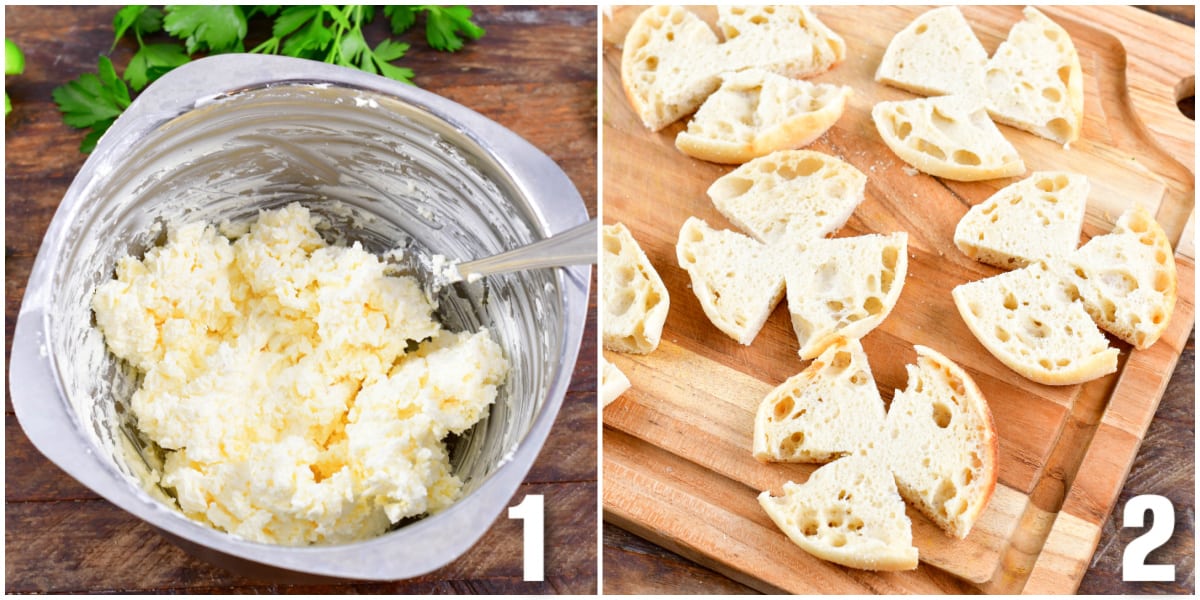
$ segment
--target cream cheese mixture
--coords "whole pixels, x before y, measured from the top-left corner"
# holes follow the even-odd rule
[[[443,330],[433,317],[434,308],[414,278],[385,275],[385,264],[355,243],[352,247],[327,246],[315,229],[318,219],[297,203],[261,215],[233,242],[211,225],[195,223],[169,227],[167,244],[150,249],[142,260],[127,256],[118,262],[116,279],[99,286],[91,302],[109,351],[137,369],[143,380],[130,402],[139,430],[167,452],[159,483],[173,494],[185,515],[249,540],[290,545],[343,542],[377,536],[400,519],[443,510],[457,499],[462,483],[451,473],[444,437],[467,430],[486,413],[507,373],[508,363],[487,330],[458,334]]]

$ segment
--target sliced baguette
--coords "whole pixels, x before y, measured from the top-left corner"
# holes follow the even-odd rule
[[[631,387],[631,383],[621,370],[608,361],[605,357],[601,356],[601,381],[600,388],[601,408],[605,407],[621,395]]]
[[[822,237],[839,230],[863,199],[867,177],[852,165],[829,155],[807,150],[783,150],[751,161],[716,180],[709,188],[707,193],[718,210],[735,225],[760,241],[771,244],[783,239],[804,240]]]
[[[997,473],[997,436],[988,404],[972,378],[956,364],[932,349],[917,345],[917,365],[907,365],[908,381],[906,388],[895,393],[886,418],[885,458],[896,479],[900,494],[948,533],[960,539],[965,538],[987,504],[995,488]]]
[[[1016,127],[1065,145],[1078,138],[1083,118],[1083,93],[1082,72],[1078,55],[1067,32],[1035,8],[1027,6],[1024,10],[1025,20],[1014,25],[1005,41],[998,48],[986,66],[985,81],[989,112],[996,121]]]
[[[799,354],[802,359],[810,359],[820,354],[839,338],[859,339],[879,325],[895,306],[904,284],[907,271],[907,233],[899,232],[886,235],[873,234],[848,238],[818,239],[805,242],[798,248],[799,256],[786,270],[787,303],[796,335],[800,345]]]
[[[1099,326],[1139,349],[1146,349],[1157,341],[1169,323],[1177,299],[1177,274],[1172,249],[1163,229],[1144,208],[1138,206],[1122,213],[1111,233],[1094,237],[1066,260],[1069,266],[1064,276],[1078,289],[1084,307]]]
[[[676,249],[679,263],[689,274],[693,291],[710,321],[720,330],[743,345],[749,345],[757,335],[772,311],[782,298],[784,290],[784,277],[778,265],[779,257],[766,246],[744,235],[730,231],[713,229],[701,219],[691,216],[681,228]]]
[[[601,258],[603,303],[603,346],[609,350],[640,354],[646,354],[657,348],[670,304],[669,294],[663,282],[646,255],[626,227],[620,223],[603,226],[603,253]]]
[[[983,88],[985,66],[988,60],[987,53],[956,6],[948,6],[928,11],[919,16],[891,39],[875,75],[876,81],[923,95],[979,94]]]
[[[642,12],[631,27],[624,40],[621,67],[622,84],[633,109],[649,130],[657,131],[696,110],[708,95],[718,88],[720,68],[713,65],[719,57],[717,36],[708,25],[693,13],[680,7],[659,5],[649,8]]]
[[[1035,172],[1029,177],[999,190],[986,201],[971,208],[958,223],[954,236],[955,245],[970,258],[1005,269],[1021,268],[1037,261],[1064,258],[1077,248],[1085,213],[1089,184],[1086,176],[1062,172]]]
[[[802,484],[787,482],[783,487],[781,496],[775,497],[764,491],[758,497],[761,506],[780,529],[800,548],[822,559],[853,568],[886,571],[914,569],[918,563],[918,549],[912,545],[911,524],[891,473],[874,458],[854,455],[842,458],[819,468]]]
[[[792,78],[808,77],[828,70],[845,58],[845,42],[840,36],[820,21],[812,11],[804,6],[784,5],[729,6],[718,6],[718,27],[725,40],[720,46],[720,65],[723,71],[738,71],[750,68],[760,68]]]
[[[872,111],[872,118],[883,140],[897,156],[922,172],[952,180],[971,181],[1022,175],[1025,170],[1023,161],[988,116],[982,99],[963,95],[958,95],[876,103]]]
[[[884,405],[878,391],[866,357],[858,340],[840,340],[830,346],[803,371],[787,380],[768,394],[758,407],[753,437],[753,455],[761,462],[825,462],[844,456],[868,451],[875,441],[880,440],[885,416]]]
[[[806,146],[826,132],[842,114],[851,91],[850,87],[827,84],[814,84],[803,80],[791,79],[758,68],[724,75],[720,88],[706,99],[687,126],[676,138],[676,147],[687,155],[712,162],[740,164],[775,151]]]
[[[1063,385],[1081,383],[1116,371],[1118,350],[1110,347],[1107,340],[1089,316],[1082,303],[1072,296],[1068,286],[1052,267],[1040,262],[1027,267],[954,287],[952,293],[957,309],[971,331],[983,346],[1006,366],[1030,380],[1047,385]]]

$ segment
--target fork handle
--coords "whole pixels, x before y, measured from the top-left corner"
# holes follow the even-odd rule
[[[493,274],[525,269],[586,264],[595,264],[597,260],[598,226],[597,219],[593,218],[587,222],[523,247],[485,258],[458,264],[457,268],[462,277],[466,278],[472,275],[486,276]]]

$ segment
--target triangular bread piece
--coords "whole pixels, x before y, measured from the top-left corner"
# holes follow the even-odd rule
[[[954,237],[955,245],[971,258],[1004,269],[1020,268],[1037,261],[1064,258],[1078,247],[1090,186],[1085,176],[1063,172],[1035,172],[1029,177],[997,191],[986,201],[971,208],[958,223]]]
[[[719,68],[712,65],[718,58],[718,39],[712,29],[694,13],[680,7],[659,5],[649,8],[641,13],[626,35],[622,51],[621,74],[623,87],[634,110],[647,128],[655,132],[692,112],[720,85]]]
[[[907,232],[898,232],[886,235],[875,234],[846,238],[817,239],[804,242],[799,248],[800,255],[794,260],[787,261],[786,280],[787,302],[794,329],[800,345],[799,354],[802,359],[812,359],[839,338],[859,339],[879,325],[895,306],[905,281],[907,269]]]
[[[1156,342],[1168,326],[1177,298],[1177,274],[1172,249],[1163,229],[1143,207],[1137,206],[1121,214],[1112,233],[1095,237],[1067,258],[1068,268],[1064,276],[1077,288],[1084,307],[1100,327],[1139,349],[1144,349]]]
[[[988,115],[981,98],[963,95],[878,102],[872,110],[872,118],[883,140],[897,156],[922,172],[952,180],[971,181],[1022,175],[1025,170],[1024,164],[1014,148],[1003,136]]]
[[[914,569],[918,563],[918,549],[912,545],[911,522],[905,512],[905,505],[897,490],[893,475],[874,457],[856,456],[842,458],[819,468],[802,484],[787,482],[783,487],[781,496],[775,497],[764,491],[758,497],[760,504],[773,521],[797,546],[819,558],[853,568],[886,571]]]
[[[984,69],[988,59],[987,53],[956,5],[929,10],[919,16],[891,39],[875,75],[876,81],[923,95],[980,94],[984,83]]]
[[[685,154],[711,162],[740,164],[774,151],[806,146],[826,132],[842,114],[851,91],[849,87],[815,83],[784,77],[758,68],[724,75],[719,89],[706,99],[687,126],[676,138],[676,147]]]
[[[778,265],[779,255],[764,245],[744,235],[732,231],[711,229],[702,219],[690,217],[681,228],[676,248],[679,265],[689,273],[692,289],[709,319],[717,328],[741,344],[750,345],[783,295],[784,277]]]
[[[864,198],[866,176],[852,165],[829,155],[807,150],[786,150],[772,153],[749,162],[716,180],[709,188],[707,193],[718,210],[735,225],[758,240],[769,244],[782,240],[804,240],[822,237],[839,230]]]
[[[1027,6],[1024,10],[1025,19],[1013,26],[1005,42],[999,46],[986,66],[985,79],[989,112],[996,121],[1016,127],[1065,145],[1078,138],[1083,120],[1083,81],[1079,57],[1067,32],[1035,8]]]
[[[601,381],[600,386],[601,408],[605,407],[630,388],[631,384],[629,380],[620,369],[608,361],[605,357],[601,356]]]
[[[857,340],[840,340],[830,346],[806,368],[774,389],[764,398],[757,411],[753,439],[753,453],[756,459],[765,462],[825,462],[844,456],[867,451],[881,434],[885,416],[884,404],[879,394],[866,356]]]
[[[720,48],[721,52],[720,65],[723,71],[738,71],[750,68],[760,68],[792,78],[806,77],[826,71],[845,58],[845,41],[818,19],[808,7],[793,5],[777,5],[737,6],[723,5],[718,7],[718,28],[725,39]]]
[[[884,456],[895,477],[901,495],[947,532],[961,539],[965,538],[988,502],[995,488],[997,473],[997,435],[988,404],[972,378],[956,364],[932,349],[917,344],[917,365],[907,365],[908,383],[905,389],[896,391],[887,414]]]
[[[952,293],[957,309],[973,334],[986,349],[1009,368],[1032,381],[1049,385],[1063,385],[1081,383],[1116,371],[1118,350],[1109,346],[1107,340],[1089,316],[1082,303],[1071,295],[1067,285],[1046,263],[1039,262],[1024,268],[957,286]]]
[[[669,294],[663,282],[646,255],[627,228],[621,222],[602,227],[603,253],[601,258],[603,305],[603,346],[610,350],[639,354],[646,354],[657,348],[670,304]]]

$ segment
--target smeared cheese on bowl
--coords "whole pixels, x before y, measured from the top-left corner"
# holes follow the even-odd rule
[[[173,494],[183,514],[248,540],[289,545],[345,542],[378,536],[400,519],[438,512],[456,501],[462,484],[452,473],[443,438],[466,430],[485,415],[508,371],[508,362],[485,328],[473,334],[444,331],[433,317],[434,307],[414,278],[385,275],[385,264],[356,244],[350,247],[328,246],[315,229],[319,220],[298,203],[262,213],[234,242],[209,224],[195,223],[169,227],[166,244],[148,250],[142,260],[129,256],[118,261],[116,279],[100,285],[91,301],[97,323],[111,352],[136,368],[143,380],[130,401],[139,431],[167,453],[159,484]]]

